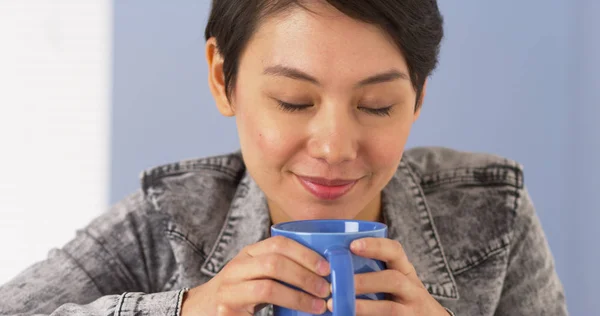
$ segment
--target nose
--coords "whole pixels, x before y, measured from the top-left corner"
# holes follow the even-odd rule
[[[310,130],[310,137],[307,145],[309,154],[311,157],[322,160],[331,165],[335,165],[356,159],[358,151],[358,145],[359,127],[351,111],[346,107],[342,108],[328,107],[324,106],[319,111],[312,119],[309,126]]]

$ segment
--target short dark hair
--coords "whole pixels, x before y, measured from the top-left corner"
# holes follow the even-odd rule
[[[443,37],[443,18],[440,13],[436,0],[323,0],[351,18],[378,26],[389,34],[399,48],[407,62],[412,85],[417,93],[417,104],[419,101],[425,81],[437,65],[441,41]],[[224,78],[228,98],[235,87],[240,58],[248,42],[254,33],[261,20],[268,16],[288,9],[293,5],[306,8],[302,0],[213,0],[210,16],[205,31],[205,39],[215,37],[218,49],[224,60]]]

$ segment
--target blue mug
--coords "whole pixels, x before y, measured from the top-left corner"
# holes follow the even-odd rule
[[[356,316],[355,306],[356,298],[354,280],[354,274],[380,271],[385,269],[384,263],[380,261],[361,257],[353,255],[349,248],[352,241],[366,237],[374,237],[387,238],[387,226],[383,223],[354,220],[307,220],[281,223],[271,226],[271,236],[283,236],[296,241],[320,254],[331,264],[331,274],[325,279],[332,284],[333,314],[328,311],[321,315],[338,316]],[[285,308],[278,306],[274,306],[274,316],[309,316],[314,315]],[[383,300],[385,296],[382,292],[358,296],[359,299]]]

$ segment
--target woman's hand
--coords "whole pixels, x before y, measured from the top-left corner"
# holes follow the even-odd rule
[[[354,241],[351,245],[352,252],[358,256],[380,260],[386,263],[388,269],[382,271],[355,275],[356,294],[387,293],[391,295],[391,300],[374,301],[368,300],[356,300],[356,307],[357,316],[375,315],[379,316],[383,315],[390,316],[400,315],[407,316],[425,315],[430,316],[448,316],[449,314],[428,292],[418,277],[414,267],[409,261],[402,247],[399,242],[385,238],[364,238]],[[333,308],[332,301],[328,300],[328,308],[331,312]]]
[[[323,277],[329,275],[330,271],[329,265],[325,259],[315,252],[290,239],[278,235],[245,248],[224,267],[222,271],[208,282],[189,291],[184,298],[182,305],[182,316],[216,315],[225,316],[252,315],[267,304],[272,304],[308,313],[321,314],[326,311],[326,303],[324,299],[330,295],[329,284]],[[281,284],[277,280],[290,284],[307,292],[296,290]]]

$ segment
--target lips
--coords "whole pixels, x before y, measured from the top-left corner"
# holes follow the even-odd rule
[[[320,199],[327,200],[335,200],[340,198],[350,191],[359,180],[330,179],[310,177],[299,176],[297,175],[298,180],[306,190],[315,196]]]

